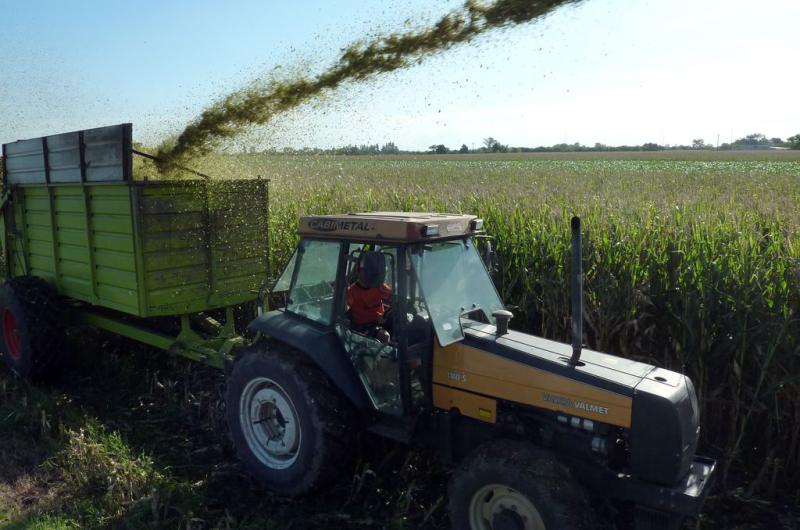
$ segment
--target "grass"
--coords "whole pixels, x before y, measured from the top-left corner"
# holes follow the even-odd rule
[[[273,272],[284,264],[294,244],[297,217],[302,214],[381,209],[465,211],[482,216],[502,258],[496,280],[505,302],[515,308],[512,326],[554,338],[568,339],[568,217],[581,214],[585,229],[586,342],[593,347],[688,372],[702,397],[702,452],[720,458],[722,484],[699,528],[796,528],[800,484],[794,470],[800,465],[800,290],[800,162],[785,155],[715,159],[677,160],[655,152],[636,159],[522,156],[416,157],[271,157],[252,155],[218,157],[198,163],[200,169],[227,177],[261,175],[272,179],[270,217]],[[221,399],[222,374],[129,343],[81,333],[74,362],[51,388],[30,386],[0,374],[0,527],[21,528],[447,528],[443,502],[447,473],[432,455],[401,448],[373,438],[362,439],[357,466],[336,487],[312,499],[291,502],[265,494],[239,467],[226,438]]]

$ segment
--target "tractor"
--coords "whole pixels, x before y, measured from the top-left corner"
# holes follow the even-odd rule
[[[449,487],[449,513],[454,528],[477,530],[580,529],[594,527],[589,499],[599,495],[631,504],[638,528],[674,528],[684,516],[697,514],[708,492],[716,463],[695,455],[700,430],[697,397],[690,379],[679,373],[581,348],[581,308],[580,221],[573,218],[573,346],[510,330],[511,313],[504,308],[475,242],[484,235],[482,220],[470,215],[393,212],[301,217],[297,249],[270,292],[283,294],[283,306],[262,314],[248,326],[259,338],[228,365],[227,407],[229,423],[239,455],[270,490],[286,495],[305,495],[336,476],[351,447],[350,438],[361,429],[405,443],[436,447],[456,466]],[[383,306],[373,323],[358,322],[353,290],[382,293],[372,299]]]

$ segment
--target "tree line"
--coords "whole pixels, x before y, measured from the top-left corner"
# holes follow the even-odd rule
[[[653,142],[648,142],[638,145],[624,145],[612,146],[597,142],[592,146],[579,143],[560,143],[549,146],[527,147],[515,147],[504,144],[493,137],[484,138],[481,147],[471,149],[466,143],[457,148],[451,148],[444,144],[434,144],[429,146],[427,150],[401,150],[395,143],[350,145],[326,149],[316,148],[288,148],[264,151],[268,154],[284,154],[307,155],[311,154],[334,155],[385,155],[408,154],[451,154],[496,153],[555,152],[594,152],[639,151],[690,150],[745,150],[768,149],[793,149],[800,150],[800,133],[783,140],[778,137],[769,138],[762,133],[754,133],[727,143],[723,143],[718,146],[708,143],[702,138],[694,139],[690,145],[664,145]]]

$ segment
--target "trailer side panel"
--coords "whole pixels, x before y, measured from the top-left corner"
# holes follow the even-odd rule
[[[90,185],[29,185],[19,187],[15,193],[15,215],[17,223],[15,255],[12,264],[13,275],[29,274],[50,280],[61,295],[67,297],[131,314],[139,314],[138,289],[133,242],[134,234],[128,184],[121,183]]]

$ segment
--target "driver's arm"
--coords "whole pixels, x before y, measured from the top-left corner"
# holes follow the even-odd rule
[[[353,294],[352,284],[347,288],[346,295],[346,303],[345,312],[349,311],[354,305],[355,301]]]
[[[379,288],[381,296],[382,301],[385,306],[391,306],[392,289],[387,283],[383,283]]]

